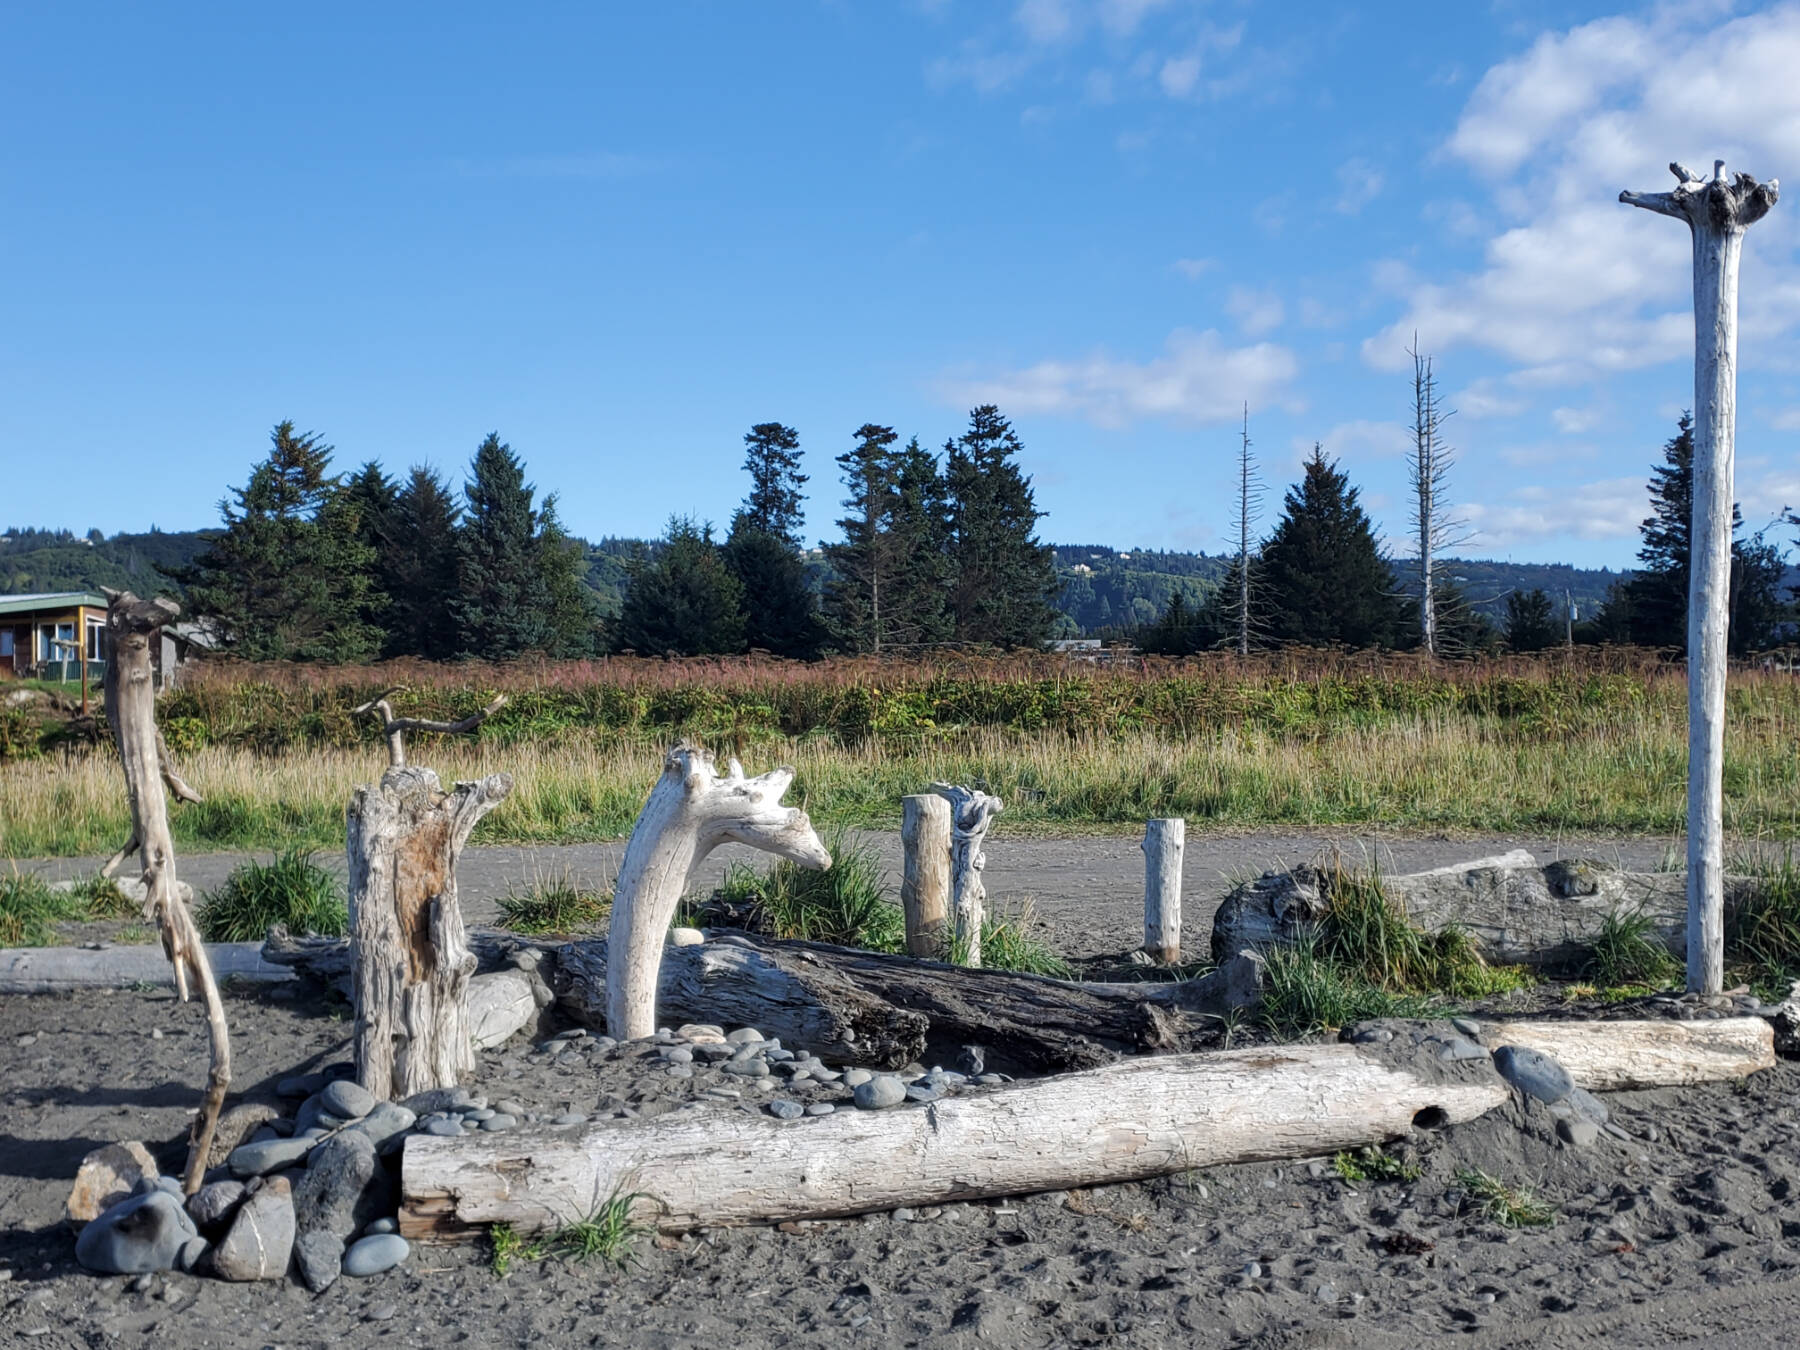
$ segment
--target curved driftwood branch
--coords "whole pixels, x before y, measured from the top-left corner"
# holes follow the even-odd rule
[[[693,869],[719,845],[732,840],[817,870],[830,867],[831,858],[802,809],[780,805],[795,770],[785,765],[755,778],[746,778],[737,759],[730,760],[727,775],[718,777],[712,753],[684,740],[672,748],[629,839],[615,888],[608,943],[612,971],[607,983],[608,1032],[621,1040],[645,1037],[655,1033],[656,995],[665,934],[676,905],[688,887]]]
[[[993,820],[1003,809],[1003,799],[979,790],[940,782],[932,784],[932,791],[948,800],[951,808],[952,829],[951,852],[953,947],[964,965],[980,967],[985,891],[980,874],[986,863],[982,845]]]
[[[497,695],[485,708],[474,714],[454,722],[396,716],[390,702],[392,695],[408,691],[406,686],[392,686],[375,698],[353,708],[352,715],[377,714],[381,719],[383,732],[388,744],[391,769],[406,766],[403,732],[424,731],[451,734],[462,734],[473,730],[507,704],[508,696],[503,693]]]
[[[1669,165],[1679,184],[1671,193],[1620,193],[1621,202],[1687,221],[1692,235],[1696,347],[1693,434],[1692,516],[1686,646],[1689,665],[1688,888],[1687,978],[1689,990],[1712,994],[1722,990],[1724,961],[1722,777],[1733,509],[1739,265],[1745,229],[1768,213],[1779,197],[1777,180],[1762,184],[1746,173],[1728,177],[1721,159],[1709,179],[1702,179],[1678,163]]]
[[[165,599],[142,600],[128,592],[109,592],[104,698],[108,720],[117,742],[130,805],[132,840],[142,852],[145,919],[157,924],[181,1000],[190,998],[190,984],[198,986],[207,1012],[210,1058],[207,1089],[191,1129],[184,1185],[189,1195],[200,1189],[218,1116],[230,1082],[229,1032],[215,979],[201,936],[179,888],[164,788],[166,752],[156,728],[149,638],[179,614],[179,607]]]

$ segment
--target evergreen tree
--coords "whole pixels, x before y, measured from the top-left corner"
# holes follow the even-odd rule
[[[899,572],[899,541],[893,530],[898,493],[898,466],[891,447],[898,438],[892,428],[869,423],[856,430],[854,447],[835,458],[849,494],[842,502],[847,514],[837,521],[844,541],[827,545],[824,551],[833,573],[826,590],[827,612],[838,642],[854,652],[878,652],[891,643],[891,609]]]
[[[249,660],[287,659],[326,662],[368,660],[378,649],[382,632],[367,618],[372,605],[371,569],[376,552],[360,537],[360,512],[329,467],[332,448],[313,433],[299,434],[290,420],[274,428],[270,455],[253,469],[247,484],[219,504],[225,529],[191,565],[170,574],[186,586],[190,612],[209,623],[228,650]]]
[[[1023,448],[1009,422],[993,404],[972,410],[968,432],[946,446],[945,476],[954,635],[956,640],[1009,647],[1043,645],[1056,625],[1054,551],[1035,538],[1035,526],[1042,513],[1035,509],[1030,480],[1013,461]]]
[[[684,656],[741,652],[745,644],[741,587],[712,539],[712,526],[698,526],[692,519],[675,517],[670,520],[665,545],[653,559],[641,553],[628,564],[629,581],[617,627],[617,647],[647,656]]]
[[[385,655],[415,655],[434,660],[450,660],[461,648],[460,634],[452,615],[458,592],[458,507],[448,487],[434,470],[416,465],[394,499],[382,568],[382,582],[387,598]]]
[[[586,566],[582,544],[563,531],[557,511],[557,495],[553,493],[544,498],[534,547],[539,599],[546,636],[542,649],[551,657],[568,658],[592,655],[598,648],[599,620],[597,600],[583,580]]]
[[[1283,516],[1261,551],[1262,572],[1269,599],[1271,630],[1279,640],[1317,646],[1341,644],[1355,648],[1394,647],[1402,638],[1405,615],[1392,570],[1379,551],[1370,521],[1358,502],[1359,493],[1316,444],[1300,482],[1285,494]]]
[[[886,610],[889,638],[895,645],[915,646],[939,643],[950,639],[953,629],[947,594],[950,566],[948,554],[949,529],[946,484],[935,457],[913,436],[893,461],[893,488],[888,519],[895,565]]]
[[[1192,606],[1183,590],[1174,590],[1158,621],[1139,630],[1136,645],[1145,653],[1172,656],[1185,656],[1212,649],[1226,641],[1234,630],[1220,623],[1221,619],[1229,621],[1233,613],[1229,601]]]
[[[1505,628],[1505,640],[1508,647],[1517,652],[1539,652],[1557,644],[1560,636],[1555,620],[1552,602],[1548,594],[1540,588],[1529,591],[1513,591],[1507,598],[1507,616]]]
[[[376,461],[370,460],[344,482],[342,489],[344,504],[355,519],[355,535],[372,553],[372,586],[369,598],[369,618],[382,632],[382,655],[395,654],[391,649],[394,614],[387,586],[395,565],[397,487]]]
[[[784,539],[797,550],[802,546],[802,488],[808,477],[798,472],[801,460],[797,431],[779,422],[756,424],[744,438],[746,455],[743,468],[752,476],[752,487],[741,512],[752,528]]]
[[[1645,565],[1630,582],[1632,617],[1631,640],[1641,645],[1686,649],[1688,595],[1691,565],[1694,439],[1691,414],[1682,412],[1676,436],[1664,444],[1664,463],[1653,467],[1650,488],[1652,515],[1642,522],[1639,561]],[[1779,551],[1759,535],[1751,543],[1735,537],[1742,524],[1741,513],[1733,504],[1728,647],[1734,655],[1758,649],[1773,640],[1780,614],[1778,589],[1781,572]]]

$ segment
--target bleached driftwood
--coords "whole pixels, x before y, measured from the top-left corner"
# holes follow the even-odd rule
[[[1696,352],[1687,638],[1689,670],[1688,867],[1687,981],[1689,990],[1715,995],[1722,989],[1725,933],[1722,798],[1722,774],[1733,522],[1738,279],[1744,231],[1768,212],[1779,198],[1776,179],[1762,185],[1745,173],[1727,178],[1722,159],[1706,180],[1677,163],[1669,165],[1678,187],[1667,193],[1620,192],[1620,201],[1682,220],[1691,228]]]
[[[361,785],[353,793],[346,819],[356,1081],[382,1099],[398,1099],[428,1089],[454,1086],[475,1066],[466,990],[477,963],[467,946],[455,879],[457,859],[475,825],[510,793],[513,781],[507,773],[459,784],[447,795],[433,770],[406,766],[389,768],[378,786]]]
[[[672,748],[628,841],[615,889],[609,931],[612,967],[607,985],[608,1032],[620,1039],[637,1039],[654,1034],[659,970],[670,920],[697,867],[718,845],[734,840],[816,870],[830,867],[831,858],[802,809],[780,805],[796,771],[786,765],[750,780],[736,759],[730,760],[726,777],[718,777],[711,753],[685,740]]]
[[[1182,865],[1185,841],[1185,820],[1181,818],[1150,819],[1142,845],[1146,863],[1144,926],[1144,950],[1153,960],[1165,964],[1179,963],[1181,946]]]
[[[895,1069],[923,1055],[927,1039],[948,1053],[961,1044],[982,1043],[993,1063],[1037,1073],[1090,1068],[1118,1055],[1179,1048],[1192,1016],[1223,1016],[1260,1000],[1260,966],[1254,957],[1238,957],[1203,977],[1183,982],[1124,984],[1082,983],[1008,971],[974,970],[945,963],[797,941],[777,941],[733,934],[665,953],[659,999],[667,1019],[749,1025],[834,1061]],[[564,1013],[585,1024],[596,1025],[606,1004],[607,945],[589,938],[559,948],[554,981]]]
[[[1586,860],[1563,860],[1540,866],[1525,849],[1514,852],[1423,872],[1381,877],[1382,889],[1416,926],[1431,932],[1453,923],[1468,932],[1486,959],[1505,964],[1556,965],[1579,957],[1612,915],[1643,915],[1677,955],[1683,950],[1687,902],[1685,878],[1679,873],[1624,872]],[[1289,943],[1324,916],[1326,905],[1323,888],[1332,865],[1313,863],[1261,876],[1232,890],[1214,915],[1214,954]],[[1732,876],[1723,879],[1728,910],[1752,898],[1756,885],[1753,878]]]
[[[179,614],[179,608],[167,599],[142,600],[128,592],[108,591],[107,641],[109,649],[104,678],[104,707],[117,744],[130,805],[132,840],[142,854],[143,917],[158,928],[180,998],[185,1002],[197,984],[206,1010],[210,1055],[207,1088],[191,1128],[183,1188],[191,1195],[200,1188],[217,1121],[230,1081],[229,1034],[222,1002],[199,930],[179,889],[164,789],[166,750],[156,729],[150,639]]]
[[[174,972],[159,945],[117,945],[99,949],[62,947],[0,949],[0,995],[65,993],[86,990],[128,988],[139,984],[174,985]],[[250,943],[206,944],[207,959],[216,981],[282,982],[294,979],[293,971],[264,959],[258,944]]]
[[[901,899],[905,918],[907,951],[917,958],[939,958],[947,954],[946,926],[951,890],[951,812],[948,800],[933,793],[903,796],[901,836],[903,852]]]
[[[993,820],[1003,809],[1002,799],[979,790],[943,783],[934,783],[931,790],[949,801],[951,809],[951,907],[954,949],[961,964],[978,968],[982,962],[981,946],[984,917],[985,890],[980,874],[985,865],[983,842]]]
[[[407,691],[405,686],[393,686],[375,698],[353,708],[352,715],[376,714],[380,717],[389,752],[390,768],[399,768],[407,765],[403,734],[408,731],[424,731],[449,734],[463,734],[473,730],[508,703],[507,694],[498,694],[485,708],[474,714],[454,722],[396,716],[390,702],[393,695]]]
[[[1402,1137],[1420,1116],[1439,1123],[1469,1120],[1507,1101],[1509,1090],[1488,1063],[1415,1065],[1381,1047],[1316,1043],[1142,1059],[887,1111],[846,1111],[790,1123],[743,1112],[605,1122],[575,1132],[540,1128],[450,1140],[419,1136],[409,1140],[402,1167],[401,1232],[416,1239],[457,1240],[485,1224],[508,1223],[521,1232],[558,1227],[590,1211],[596,1198],[632,1194],[634,1213],[664,1230],[807,1219],[1127,1181],[1223,1164],[1317,1155]]]
[[[1480,1041],[1490,1049],[1509,1044],[1541,1051],[1562,1064],[1578,1086],[1594,1091],[1613,1091],[1668,1086],[1681,1086],[1745,1076],[1776,1064],[1775,1037],[1770,1022],[1759,1017],[1737,1017],[1694,1021],[1520,1021],[1483,1025]]]

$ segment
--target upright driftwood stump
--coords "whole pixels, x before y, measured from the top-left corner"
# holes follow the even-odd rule
[[[1763,185],[1745,173],[1728,178],[1721,159],[1708,180],[1675,163],[1669,166],[1679,185],[1670,193],[1621,192],[1620,201],[1686,221],[1692,238],[1696,346],[1691,545],[1687,622],[1689,697],[1687,985],[1690,990],[1714,995],[1722,990],[1724,960],[1722,778],[1733,506],[1738,276],[1744,231],[1769,212],[1779,196],[1775,179]]]
[[[1146,868],[1144,930],[1144,950],[1153,959],[1164,964],[1175,964],[1180,962],[1181,936],[1182,867],[1185,842],[1185,818],[1150,819],[1141,847],[1145,854]]]
[[[946,955],[945,936],[951,889],[951,813],[948,801],[935,793],[903,796],[901,836],[903,849],[902,906],[905,918],[907,950],[913,957],[936,958]]]
[[[400,1098],[428,1089],[454,1086],[475,1067],[467,995],[477,961],[468,947],[456,889],[456,862],[475,825],[510,793],[514,780],[504,773],[460,784],[446,794],[433,770],[406,765],[401,733],[405,730],[468,731],[501,705],[503,697],[477,716],[453,725],[395,718],[385,695],[358,709],[382,715],[391,764],[378,786],[360,786],[353,794],[347,813],[347,853],[357,1082],[381,1098]]]
[[[191,984],[198,985],[206,1008],[211,1059],[206,1094],[191,1129],[183,1187],[190,1195],[200,1188],[216,1124],[230,1081],[229,1034],[219,993],[198,928],[184,900],[178,882],[164,787],[165,778],[185,789],[168,767],[167,752],[155,722],[150,640],[154,634],[179,614],[179,607],[164,599],[143,601],[128,592],[108,592],[108,659],[104,679],[105,709],[118,746],[130,805],[132,835],[119,860],[135,849],[141,850],[144,918],[158,927],[181,1000],[189,999]]]
[[[980,873],[986,864],[982,846],[992,821],[1003,809],[1002,799],[980,790],[936,782],[931,789],[949,802],[951,809],[951,906],[955,955],[961,964],[971,967],[981,966],[985,892]]]
[[[719,778],[711,752],[684,740],[668,752],[662,773],[632,829],[616,884],[609,928],[607,978],[607,1020],[609,1033],[621,1040],[651,1036],[656,1030],[656,998],[662,953],[668,925],[697,865],[722,843],[736,841],[814,869],[828,869],[832,860],[802,809],[780,805],[796,771],[786,765],[755,778],[746,778],[738,760],[730,759],[727,776]]]

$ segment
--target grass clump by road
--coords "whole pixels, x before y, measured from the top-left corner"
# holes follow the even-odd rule
[[[1454,1175],[1465,1196],[1465,1209],[1474,1211],[1490,1221],[1507,1228],[1539,1227],[1552,1225],[1557,1217],[1555,1208],[1535,1195],[1529,1188],[1511,1186],[1480,1169],[1462,1168]]]
[[[1755,895],[1732,914],[1726,937],[1727,962],[1735,977],[1749,982],[1758,996],[1771,1003],[1785,999],[1793,983],[1800,978],[1800,864],[1790,846],[1779,858],[1752,858],[1733,868],[1759,879]]]
[[[217,942],[262,941],[271,925],[280,924],[296,935],[343,936],[348,929],[347,905],[341,885],[331,873],[313,863],[309,851],[296,848],[285,851],[269,863],[251,861],[237,867],[220,887],[206,894],[195,917],[205,940]]]
[[[607,923],[611,913],[611,894],[580,888],[571,873],[566,872],[559,877],[540,877],[527,888],[509,893],[498,901],[502,915],[501,926],[513,932],[531,936],[563,936],[596,929]]]
[[[29,947],[55,945],[59,939],[56,925],[66,922],[85,922],[130,916],[138,912],[111,879],[97,876],[79,879],[72,888],[54,887],[38,875],[14,870],[0,877],[0,947]]]
[[[1680,979],[1684,964],[1669,951],[1653,918],[1639,910],[1623,910],[1606,915],[1590,947],[1581,974],[1595,985],[1607,989],[1641,989],[1647,992],[1662,988]]]

